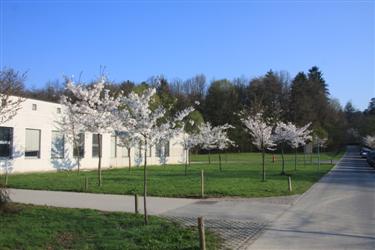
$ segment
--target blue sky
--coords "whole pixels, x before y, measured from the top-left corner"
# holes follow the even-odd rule
[[[40,87],[50,80],[62,79],[63,75],[78,75],[82,72],[83,80],[91,80],[100,74],[100,66],[105,66],[107,73],[112,80],[119,81],[128,79],[138,82],[146,80],[151,76],[163,74],[169,79],[179,78],[185,79],[200,73],[206,74],[208,80],[226,78],[232,79],[239,76],[252,77],[261,75],[270,69],[277,70],[288,70],[293,77],[298,71],[306,71],[315,64],[323,71],[332,96],[338,98],[343,105],[350,100],[360,109],[366,108],[371,97],[375,97],[375,1],[178,1],[42,1],[17,1],[1,0],[1,36],[0,67],[13,67],[20,71],[28,71],[27,87]]]

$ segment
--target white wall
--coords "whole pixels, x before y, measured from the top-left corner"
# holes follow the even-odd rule
[[[76,161],[73,157],[73,146],[65,139],[65,155],[64,159],[51,159],[51,151],[52,131],[59,130],[58,124],[55,122],[59,120],[58,108],[62,108],[60,104],[30,99],[26,99],[21,108],[13,119],[5,123],[0,125],[2,127],[13,127],[13,152],[14,158],[11,160],[13,172],[54,171],[61,169],[65,169],[76,168]],[[102,168],[117,167],[128,167],[128,157],[122,157],[119,147],[116,159],[111,157],[111,134],[104,134],[102,138]],[[24,156],[25,144],[25,129],[41,129],[41,135],[40,158],[28,158]],[[92,134],[85,132],[85,154],[81,161],[81,169],[93,169],[97,168],[98,161],[98,157],[92,157]],[[170,155],[166,160],[166,164],[178,164],[184,162],[183,148],[178,143],[179,137],[170,141]],[[148,165],[160,165],[160,158],[155,156],[155,147],[152,148],[151,157],[147,158]],[[134,167],[138,164],[144,164],[136,159],[136,149],[131,149],[132,166]],[[33,103],[37,105],[37,111],[32,110]],[[4,172],[4,168],[0,171]]]

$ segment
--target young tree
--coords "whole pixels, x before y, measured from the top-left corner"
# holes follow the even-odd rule
[[[272,132],[272,128],[269,124],[263,117],[263,113],[258,113],[254,116],[249,115],[242,118],[241,119],[252,139],[252,143],[262,152],[262,180],[264,181],[266,180],[265,165],[265,152],[268,148],[268,150],[272,150],[275,145],[273,138]]]
[[[16,115],[18,111],[21,107],[22,102],[24,102],[24,98],[17,96],[21,94],[24,88],[24,82],[26,77],[26,73],[22,74],[11,69],[4,69],[0,71],[0,125],[12,119]]]
[[[129,172],[131,169],[131,149],[135,147],[140,144],[139,143],[136,135],[135,137],[134,134],[131,134],[125,131],[121,131],[117,133],[119,140],[119,145],[126,148],[127,149],[128,159],[128,166]]]
[[[66,101],[71,103],[72,111],[75,114],[80,117],[81,124],[86,131],[96,134],[98,142],[98,185],[102,187],[102,174],[101,170],[102,148],[102,134],[111,132],[118,126],[116,117],[116,113],[119,103],[117,99],[110,96],[109,91],[105,89],[105,78],[101,77],[98,81],[91,86],[86,86],[82,84],[76,84],[72,81],[68,80],[66,88],[72,95],[72,97],[64,97]]]
[[[207,123],[202,123],[199,127],[199,133],[201,140],[200,138],[201,143],[200,143],[202,148],[208,151],[208,154],[209,164],[211,164],[211,158],[210,154],[211,150],[216,148],[216,140],[212,131],[213,131],[213,128],[210,122],[205,122]]]
[[[288,143],[294,150],[295,148],[295,170],[297,170],[297,151],[298,147],[306,145],[307,141],[310,141],[312,138],[310,134],[312,133],[312,131],[308,129],[311,124],[312,123],[308,123],[308,124],[304,126],[299,128],[292,124],[293,126],[289,127],[291,128],[291,134],[292,136]]]
[[[166,120],[166,110],[161,106],[153,107],[152,99],[156,92],[155,88],[150,88],[143,91],[143,93],[139,94],[133,92],[126,96],[122,96],[120,99],[120,107],[122,107],[119,111],[118,117],[122,124],[123,129],[129,133],[132,137],[137,139],[144,147],[144,191],[143,195],[144,203],[144,220],[145,224],[148,224],[147,204],[147,151],[148,147],[153,146],[174,136],[176,132],[180,131],[178,125],[193,109],[189,108],[180,112],[179,111],[172,121]]]
[[[286,145],[292,140],[294,135],[292,130],[295,128],[295,125],[291,123],[286,124],[283,122],[278,122],[275,129],[273,137],[274,142],[280,145],[281,152],[282,158],[282,168],[281,175],[285,175],[285,165],[284,150]]]
[[[310,123],[303,127],[299,128],[294,124],[290,122],[286,123],[278,122],[275,129],[274,134],[274,141],[280,145],[282,154],[282,170],[281,175],[285,175],[285,167],[284,152],[284,148],[287,144],[295,150],[295,171],[297,167],[297,148],[300,146],[305,145],[306,141],[311,139],[310,133],[312,132],[308,130]]]
[[[201,140],[197,134],[190,134],[186,132],[184,133],[183,134],[181,140],[180,139],[179,143],[183,148],[185,152],[185,176],[187,175],[187,171],[188,165],[190,165],[189,157],[189,153],[192,148],[200,144],[201,142]]]
[[[5,68],[0,71],[0,125],[12,119],[17,113],[21,108],[25,99],[19,96],[23,91],[24,87],[24,82],[26,77],[26,73],[22,74],[11,69],[7,69]],[[5,174],[5,187],[8,182],[8,175],[13,169],[13,159],[21,156],[19,152],[11,148],[11,155],[9,158],[1,159],[0,166]]]
[[[84,127],[82,123],[81,116],[79,112],[76,108],[75,104],[71,103],[66,96],[61,97],[62,110],[62,114],[61,118],[57,123],[60,131],[62,131],[65,136],[73,145],[73,156],[76,149],[77,151],[77,155],[76,159],[77,165],[77,172],[80,173],[80,161],[83,155],[81,155],[80,148],[84,145],[81,138],[81,134],[84,133]]]
[[[318,159],[318,171],[320,168],[320,149],[323,147],[325,147],[327,140],[327,138],[320,138],[319,136],[315,135],[314,138],[314,143],[317,147]]]
[[[215,138],[215,142],[214,144],[217,150],[218,148],[219,152],[218,150],[219,160],[219,168],[221,172],[222,170],[221,151],[229,147],[229,146],[233,146],[235,145],[233,141],[229,139],[227,134],[227,130],[234,127],[228,124],[223,124],[225,125],[213,127],[212,132],[214,140]]]

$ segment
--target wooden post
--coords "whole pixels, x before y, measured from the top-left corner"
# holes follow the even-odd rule
[[[204,198],[204,170],[201,170],[201,198]]]
[[[135,201],[135,213],[138,214],[139,213],[138,206],[138,195],[136,194],[134,195]]]
[[[205,250],[206,249],[205,240],[205,235],[204,222],[203,217],[198,217],[198,228],[199,232],[200,248],[201,250]]]
[[[85,177],[85,190],[87,193],[89,186],[88,178],[86,175]]]
[[[291,178],[292,177],[288,176],[288,188],[289,192],[292,192],[292,183]]]

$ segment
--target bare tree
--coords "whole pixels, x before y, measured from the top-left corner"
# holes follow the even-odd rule
[[[16,115],[18,111],[21,107],[21,105],[24,100],[25,99],[20,96],[24,89],[24,82],[26,78],[26,73],[21,73],[12,69],[6,69],[6,68],[0,71],[0,124],[4,123],[12,119]]]

